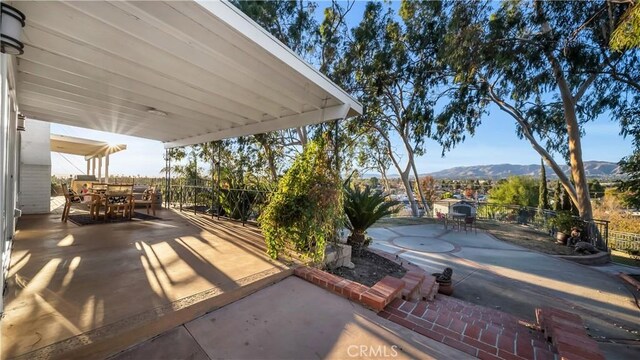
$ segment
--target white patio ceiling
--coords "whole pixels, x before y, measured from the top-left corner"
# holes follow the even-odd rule
[[[26,51],[18,58],[18,100],[20,111],[30,118],[158,140],[170,147],[185,145],[300,126],[353,116],[362,112],[362,106],[350,96],[230,4],[223,2],[180,1],[170,2],[30,2],[12,2],[28,17],[23,36]],[[155,109],[167,114],[158,114]]]

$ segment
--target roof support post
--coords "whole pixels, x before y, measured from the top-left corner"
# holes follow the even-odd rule
[[[219,205],[220,197],[220,186],[221,164],[221,148],[222,142],[218,140],[217,144],[218,150],[217,172],[216,187],[218,193],[217,208],[217,217],[219,221],[220,215],[220,203]]]
[[[99,157],[98,160],[98,180],[99,182],[103,182],[102,173],[102,157]]]
[[[171,161],[169,151],[170,153],[170,149],[166,149],[165,152],[165,164],[166,168],[165,175],[165,187],[166,185],[165,194],[165,208],[169,208],[170,201],[171,181]]]
[[[96,176],[96,159],[95,157],[91,159],[92,163],[92,168],[91,175]]]
[[[86,160],[86,175],[90,175],[90,160]]]
[[[108,152],[105,156],[105,182],[108,183],[109,183],[109,154]]]

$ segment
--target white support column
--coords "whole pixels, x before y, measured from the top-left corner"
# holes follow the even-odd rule
[[[102,175],[102,157],[99,157],[98,160],[98,180],[101,182],[103,182]]]
[[[109,155],[108,152],[105,156],[105,183],[109,183]]]
[[[86,175],[90,175],[90,160],[86,160]]]
[[[96,159],[95,157],[91,159],[92,164],[92,168],[91,175],[96,176]]]

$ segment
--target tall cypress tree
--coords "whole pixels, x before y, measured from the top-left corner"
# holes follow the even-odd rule
[[[558,180],[558,182],[556,182],[556,185],[553,198],[554,203],[553,204],[553,210],[556,211],[561,211],[562,209],[562,197],[563,189],[561,184]]]
[[[538,206],[540,210],[544,210],[549,209],[547,183],[546,172],[543,159],[541,159],[541,175],[539,193],[539,201]]]

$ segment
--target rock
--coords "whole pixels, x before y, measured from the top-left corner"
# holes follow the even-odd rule
[[[587,242],[577,242],[575,246],[575,250],[577,253],[584,254],[595,254],[599,252],[600,251],[591,244]]]
[[[349,269],[353,269],[355,268],[355,264],[353,262],[349,261],[350,262],[345,263],[343,266]]]

